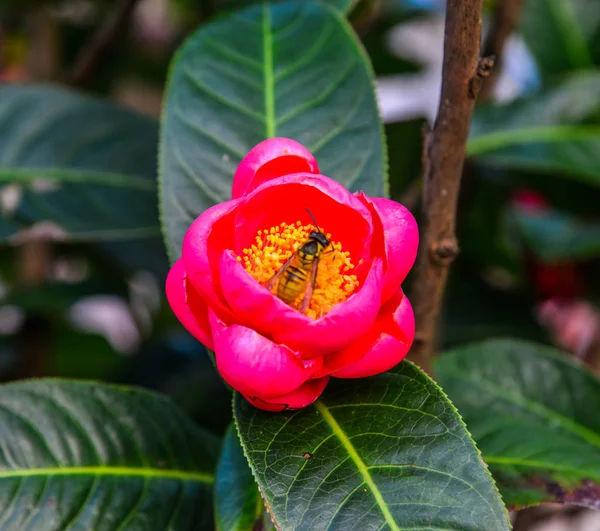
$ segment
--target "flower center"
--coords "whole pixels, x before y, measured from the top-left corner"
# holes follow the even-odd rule
[[[299,221],[295,224],[282,223],[269,229],[259,230],[251,247],[243,249],[243,255],[237,257],[249,274],[264,286],[297,250],[303,244],[309,240],[310,232],[319,230],[312,225],[303,225]],[[341,243],[330,240],[330,245],[320,251],[315,286],[306,314],[314,320],[327,314],[333,306],[344,301],[357,289],[359,282],[356,276],[350,273],[354,266],[351,261],[349,252],[343,251]],[[302,270],[306,277],[297,297],[288,304],[301,311],[302,302],[307,289],[310,289],[310,270],[305,270],[302,262],[296,257],[290,264]],[[275,284],[272,292],[277,295],[279,282],[285,282],[289,280],[291,272],[287,269]],[[325,234],[329,240],[330,234]]]

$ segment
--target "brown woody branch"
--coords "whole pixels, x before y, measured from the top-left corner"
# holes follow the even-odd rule
[[[70,85],[76,87],[83,87],[87,85],[100,65],[109,54],[113,48],[120,35],[127,29],[139,0],[120,0],[114,12],[93,36],[76,59],[74,68],[65,81]]]
[[[433,130],[426,132],[423,153],[424,188],[421,233],[421,243],[412,292],[417,328],[414,345],[408,357],[430,373],[430,360],[435,344],[438,317],[447,279],[448,267],[458,253],[459,249],[455,235],[455,218],[466,145],[474,103],[483,77],[489,72],[490,61],[480,59],[482,0],[447,0],[441,94],[438,112]]]
[[[496,84],[503,58],[503,52],[507,39],[513,32],[517,26],[524,6],[524,0],[497,0],[497,4],[490,29],[485,41],[482,54],[485,57],[494,57],[496,66],[489,76],[484,82],[479,97],[480,99],[487,100],[493,95],[493,91]]]

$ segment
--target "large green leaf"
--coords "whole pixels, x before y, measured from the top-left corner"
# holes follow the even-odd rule
[[[535,95],[504,105],[493,105],[476,110],[467,149],[469,155],[496,166],[554,173],[575,178],[600,187],[600,126],[595,122],[600,113],[600,72],[595,71],[570,77],[564,83]]]
[[[273,414],[255,409],[238,395],[234,405],[234,413],[245,452],[271,513],[281,530],[308,531],[334,530],[433,530],[450,529],[495,531],[509,529],[507,515],[488,472],[459,415],[437,385],[411,363],[403,362],[394,371],[366,379],[332,381],[323,397],[313,405],[299,411]]]
[[[436,365],[436,375],[461,413],[499,485],[506,503],[518,507],[546,501],[556,501],[600,508],[600,381],[585,369],[569,360],[565,355],[550,348],[524,341],[502,339],[473,344],[459,348],[440,358]]]
[[[239,161],[253,146],[266,138],[279,136],[292,138],[302,143],[313,152],[323,173],[337,180],[352,190],[362,189],[373,196],[386,195],[384,142],[373,87],[372,74],[365,55],[346,21],[332,9],[317,3],[303,2],[256,6],[204,26],[187,41],[173,62],[162,124],[160,161],[162,221],[172,259],[179,257],[185,232],[195,217],[212,205],[230,198],[232,178]]]
[[[3,212],[0,221],[0,241],[15,238],[22,229],[38,224],[38,228],[46,226],[58,239],[108,242],[157,238],[160,234],[156,201],[156,155],[159,131],[154,120],[114,105],[66,90],[47,86],[23,86],[13,85],[0,88],[0,203]]]
[[[221,10],[232,9],[238,9],[246,7],[249,5],[260,3],[264,0],[220,0],[216,7]],[[359,0],[312,0],[315,1],[319,1],[336,9],[343,13],[348,12],[352,6],[356,4]],[[290,1],[288,0],[265,0],[273,4]]]
[[[588,68],[594,65],[592,42],[600,26],[600,10],[595,0],[526,0],[521,30],[526,43],[533,54],[542,73],[546,77],[556,76],[574,70]]]
[[[215,485],[215,514],[218,531],[253,531],[256,522],[263,518],[264,507],[257,486],[242,450],[235,426],[231,424],[226,434],[218,464]]]
[[[515,214],[515,218],[518,227],[529,249],[541,259],[547,261],[570,260],[586,260],[600,256],[600,221],[585,221],[555,210],[532,214],[524,212]]]
[[[142,390],[81,382],[53,380],[37,380],[0,386],[0,528],[4,531],[55,531],[71,529],[91,529],[105,531],[144,529],[148,531],[174,529],[180,531],[210,529],[212,520],[211,493],[218,445],[213,437],[196,426],[168,399]]]

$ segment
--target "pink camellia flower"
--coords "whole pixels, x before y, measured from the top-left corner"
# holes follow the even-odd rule
[[[231,200],[208,209],[193,222],[184,238],[182,256],[173,266],[167,278],[167,296],[174,313],[191,334],[215,353],[217,367],[225,381],[258,408],[271,411],[303,408],[315,401],[324,389],[330,377],[357,378],[374,375],[389,370],[405,358],[414,338],[414,314],[400,286],[415,261],[418,244],[418,231],[415,220],[406,208],[392,200],[366,197],[363,192],[352,194],[336,181],[320,174],[316,160],[302,145],[290,139],[276,138],[264,141],[252,149],[241,162],[234,177]],[[308,239],[312,231],[323,231],[329,242],[320,255],[310,302],[304,314],[300,308],[311,278],[294,253]],[[278,282],[299,282],[306,272],[304,288],[295,300],[286,302],[277,296],[277,282],[269,292],[266,286],[271,278],[293,255],[292,264],[300,268],[288,270],[280,276]]]

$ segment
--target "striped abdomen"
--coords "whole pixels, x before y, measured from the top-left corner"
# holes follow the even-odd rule
[[[277,296],[287,304],[291,304],[305,291],[306,283],[312,269],[314,261],[318,259],[321,251],[321,246],[313,240],[310,240],[301,246],[293,260],[283,273],[278,283],[277,290]]]

